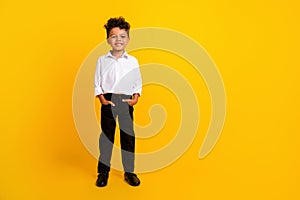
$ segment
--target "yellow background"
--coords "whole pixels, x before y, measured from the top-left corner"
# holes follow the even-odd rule
[[[296,1],[250,1],[246,2],[234,0],[226,1],[144,1],[139,0],[131,1],[12,1],[2,0],[0,4],[1,92],[1,168],[1,180],[0,199],[120,199],[295,199],[299,199],[300,174],[299,147],[300,92],[299,85],[299,7]],[[159,27],[174,29],[193,38],[206,49],[217,65],[225,85],[227,97],[227,116],[221,137],[213,151],[205,158],[199,161],[198,154],[209,119],[209,109],[205,108],[207,97],[203,97],[203,124],[194,142],[183,157],[170,166],[158,171],[139,175],[143,185],[134,189],[122,181],[122,172],[112,171],[108,186],[104,188],[95,188],[96,172],[96,159],[89,154],[80,141],[74,125],[72,113],[72,93],[74,81],[81,64],[90,51],[105,38],[105,32],[102,26],[108,18],[123,15],[131,23],[132,28]],[[139,123],[147,123],[148,118],[142,119],[144,110],[151,105],[151,93],[155,94],[155,90],[150,88],[140,100],[136,110],[136,117]],[[141,63],[151,62],[152,55],[146,52],[135,52]],[[153,145],[144,144],[151,151],[163,145],[170,138],[166,136],[163,140],[154,140]],[[162,58],[156,51],[155,60],[166,63],[172,59],[170,54]],[[162,93],[161,99],[169,98]],[[139,151],[143,151],[142,146],[138,146]],[[203,86],[194,87],[205,90]],[[177,99],[172,99],[175,105]]]

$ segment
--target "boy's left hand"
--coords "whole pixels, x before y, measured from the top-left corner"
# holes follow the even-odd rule
[[[135,99],[122,99],[122,102],[127,102],[130,106],[134,106],[137,102],[137,100]]]
[[[126,102],[131,106],[135,106],[133,105],[137,104],[139,95],[137,94],[135,94],[133,99],[122,99],[122,102]]]

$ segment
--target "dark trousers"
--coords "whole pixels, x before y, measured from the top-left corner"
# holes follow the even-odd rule
[[[101,105],[101,126],[102,132],[100,136],[99,143],[100,155],[98,163],[98,173],[105,171],[110,171],[110,163],[112,154],[112,150],[114,142],[115,131],[116,127],[116,119],[118,119],[120,130],[120,138],[122,153],[122,161],[123,167],[125,172],[134,172],[134,160],[135,140],[135,136],[133,128],[133,107],[129,106],[127,102],[122,102],[122,99],[129,99],[132,97],[130,95],[114,94],[108,93],[110,94],[104,94],[105,99],[113,102],[116,106],[106,105]]]

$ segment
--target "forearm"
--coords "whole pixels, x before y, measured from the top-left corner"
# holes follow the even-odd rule
[[[138,99],[140,96],[140,94],[138,93],[134,93],[132,96],[133,101],[134,100],[138,100]]]
[[[106,101],[106,100],[103,94],[99,94],[98,96],[97,94],[97,97],[100,101],[101,103]]]
[[[109,105],[115,106],[115,104],[113,102],[106,100],[103,94],[99,94],[98,96],[97,94],[97,98],[99,98],[100,102],[102,105],[106,105],[111,104]]]

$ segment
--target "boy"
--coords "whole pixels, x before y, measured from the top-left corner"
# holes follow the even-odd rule
[[[114,141],[115,130],[116,126],[116,119],[118,119],[120,130],[120,138],[122,153],[122,162],[125,173],[124,174],[125,181],[132,186],[137,186],[141,183],[136,174],[134,174],[134,162],[135,136],[133,128],[133,107],[138,101],[139,96],[141,95],[142,83],[138,61],[132,56],[128,55],[125,49],[130,39],[129,36],[130,24],[122,17],[109,19],[104,26],[106,28],[107,40],[112,49],[107,54],[100,57],[97,62],[95,77],[95,96],[101,101],[101,126],[102,132],[99,141],[100,155],[98,163],[98,177],[95,186],[102,187],[106,186],[109,175],[110,167],[110,163]]]

